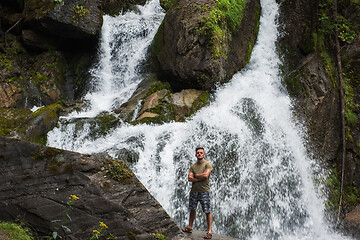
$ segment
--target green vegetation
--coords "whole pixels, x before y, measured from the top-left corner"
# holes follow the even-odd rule
[[[165,240],[166,238],[163,234],[157,233],[156,234],[154,233],[150,234],[156,239],[161,240]]]
[[[343,1],[338,1],[338,10],[336,20],[333,14],[333,0],[319,0],[319,21],[320,25],[317,34],[313,34],[315,41],[316,49],[321,55],[327,74],[331,79],[335,90],[339,89],[338,72],[336,68],[334,57],[332,57],[334,49],[335,38],[339,39],[341,47],[352,44],[355,39],[359,38],[360,23],[356,18],[360,9],[360,1],[356,0],[351,0],[347,2]],[[358,66],[350,57],[344,57],[341,59],[342,65],[343,76],[345,123],[345,135],[348,147],[352,145],[358,148],[357,144],[360,140],[358,134],[359,130],[358,117],[360,112],[360,108],[357,102],[359,97],[360,85],[360,78],[357,70]],[[327,184],[330,190],[327,206],[334,211],[338,207],[340,195],[341,177],[340,173],[341,166],[338,164],[333,166],[328,179]],[[355,186],[354,183],[345,183],[343,190],[343,209],[347,212],[356,206],[360,201],[359,186]],[[360,152],[353,156],[353,161],[358,161]],[[336,29],[338,33],[337,37],[335,34]]]
[[[62,108],[62,104],[63,103],[59,102],[54,104],[43,107],[34,112],[29,109],[5,108],[0,108],[0,136],[5,136],[10,137],[16,134],[20,136],[25,140],[29,140],[32,142],[45,145],[46,143],[46,136],[47,132],[41,127],[45,126],[49,132],[57,121],[59,112]],[[26,139],[27,132],[30,127],[32,130],[31,139]],[[43,126],[40,126],[38,121],[35,125],[32,124],[41,118]]]
[[[288,76],[284,79],[285,82],[290,96],[295,97],[297,97],[301,95],[305,90],[305,88],[300,79],[302,78],[302,72],[300,69],[299,71],[295,71],[293,72]]]
[[[30,0],[29,2],[28,0],[25,10],[26,10],[25,15],[27,19],[40,18],[48,13],[55,8],[55,7],[57,3],[56,1],[42,0]]]
[[[160,4],[164,9],[164,10],[168,11],[175,2],[179,0],[160,0]]]
[[[212,48],[213,53],[215,58],[219,58],[221,56],[226,56],[225,48],[225,44],[228,40],[230,34],[237,29],[237,28],[241,23],[243,16],[243,10],[246,4],[246,0],[218,0],[215,5],[212,9],[207,17],[201,20],[198,34],[203,35],[210,39],[209,43]]]
[[[208,104],[210,100],[210,94],[208,92],[205,92],[201,93],[199,97],[193,102],[192,107],[193,111],[196,111],[202,108]]]
[[[340,177],[338,172],[337,172],[335,167],[330,170],[330,171],[326,181],[327,188],[331,190],[328,195],[328,199],[326,203],[327,210],[328,209],[334,211],[336,211],[338,207],[340,195],[340,180],[339,182]],[[345,186],[343,192],[344,190],[343,197],[343,208],[346,210],[352,209],[357,206],[357,205],[360,201],[360,194],[356,187],[352,186]]]
[[[66,210],[65,210],[63,218],[58,220],[54,220],[51,222],[56,224],[56,227],[55,225],[54,230],[50,236],[44,237],[47,239],[51,239],[49,240],[56,239],[63,239],[59,232],[61,230],[63,233],[65,238],[67,234],[67,233],[71,233],[71,229],[69,229],[66,225],[67,223],[72,221],[72,219],[70,215],[73,209],[73,204],[74,206],[75,202],[80,198],[75,195],[70,195],[67,202],[66,203]]]
[[[107,171],[107,175],[109,176],[116,181],[123,183],[123,184],[130,183],[132,182],[132,178],[134,175],[128,168],[124,162],[113,161],[111,162],[111,166]]]
[[[351,24],[350,21],[342,16],[341,16],[338,18],[337,25],[339,33],[339,39],[343,42],[347,42],[345,43],[351,44],[352,42],[357,36],[356,32],[354,30],[350,29]]]
[[[30,231],[27,227],[15,223],[7,222],[0,222],[0,232],[4,233],[5,234],[9,237],[9,240],[34,240],[34,239]]]
[[[105,134],[109,132],[111,128],[113,128],[118,123],[118,119],[113,115],[103,115],[101,116],[97,116],[95,119],[95,120],[98,125],[100,129],[100,133],[103,134]]]
[[[108,229],[108,226],[103,222],[99,222],[99,225],[97,229],[93,230],[93,234],[90,239],[91,240],[96,239],[100,239],[100,237],[106,237],[105,238],[106,240],[110,240],[117,239],[117,237],[113,236],[111,233],[106,236],[103,236]]]
[[[84,6],[80,5],[78,5],[74,7],[73,12],[72,21],[77,22],[78,22],[83,18],[90,13],[88,9]]]
[[[172,92],[170,84],[171,83],[159,81],[156,81],[156,83],[150,87],[145,97],[146,98],[152,94],[161,90],[166,89],[170,91],[171,92]]]

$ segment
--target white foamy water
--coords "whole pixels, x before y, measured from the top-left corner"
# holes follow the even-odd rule
[[[138,12],[130,12],[116,17],[104,16],[104,20],[101,35],[101,42],[98,62],[91,71],[92,80],[91,85],[91,89],[83,99],[90,101],[90,108],[86,111],[71,114],[68,118],[73,118],[94,117],[102,111],[111,111],[120,106],[129,99],[141,81],[144,72],[143,65],[146,58],[146,52],[164,16],[164,12],[156,1],[151,1],[144,6],[137,6]]]
[[[91,126],[87,123],[80,125],[63,123],[48,134],[48,145],[55,147],[86,153],[97,153],[106,154],[114,158],[122,158],[124,151],[139,158],[130,165],[140,180],[180,226],[186,225],[188,220],[187,205],[190,185],[187,181],[187,175],[191,163],[195,162],[195,146],[204,146],[207,154],[206,159],[214,164],[210,182],[211,186],[214,222],[213,226],[214,232],[242,239],[293,239],[297,240],[328,239],[347,239],[332,231],[324,219],[324,200],[317,194],[313,181],[312,168],[316,167],[315,162],[306,155],[301,128],[293,119],[291,109],[291,101],[282,86],[279,74],[279,59],[274,45],[278,35],[276,20],[278,7],[274,0],[261,0],[262,12],[258,40],[254,48],[250,62],[247,67],[235,75],[231,81],[216,92],[215,99],[211,104],[183,123],[170,123],[156,126],[148,125],[131,126],[124,124],[103,137],[91,136]],[[206,229],[205,215],[199,211],[194,227]]]

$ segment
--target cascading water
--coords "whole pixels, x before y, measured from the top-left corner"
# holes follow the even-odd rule
[[[48,134],[48,145],[55,147],[86,153],[102,153],[117,159],[123,148],[133,152],[139,159],[130,166],[140,180],[180,226],[186,225],[188,217],[187,204],[190,185],[187,181],[188,168],[195,160],[195,146],[204,146],[207,153],[206,159],[213,163],[213,168],[210,181],[212,192],[213,215],[214,219],[213,228],[215,232],[243,239],[344,239],[344,237],[332,232],[323,218],[323,200],[317,195],[312,179],[312,170],[316,164],[306,155],[301,128],[292,118],[290,99],[281,84],[279,73],[279,59],[276,52],[275,43],[277,36],[276,18],[278,7],[274,0],[261,0],[262,12],[258,40],[254,48],[250,62],[246,68],[234,76],[230,83],[225,85],[215,93],[215,99],[211,104],[183,123],[171,123],[160,125],[142,125],[132,126],[124,124],[104,137],[87,138],[87,129],[75,129],[74,125],[61,125]],[[119,77],[113,77],[114,71],[106,70],[103,71],[111,76],[96,76],[111,79],[110,85],[119,85]],[[194,225],[205,230],[206,224],[204,215],[200,212]],[[112,54],[105,65],[109,66],[114,61],[120,61]],[[102,101],[102,95],[89,93],[93,95],[98,101]],[[112,45],[127,41],[116,38]],[[112,22],[113,18],[105,17],[104,28],[107,21]],[[109,106],[118,98],[113,97]],[[134,14],[141,18],[141,14]]]
[[[129,99],[141,81],[143,72],[142,66],[146,58],[146,51],[151,42],[164,15],[163,11],[159,5],[153,1],[144,6],[138,6],[138,12],[128,12],[117,17],[104,16],[104,23],[102,27],[99,62],[91,71],[92,78],[90,91],[84,98],[90,101],[90,108],[86,111],[70,115],[69,118],[94,117],[102,111],[111,111],[120,106]]]

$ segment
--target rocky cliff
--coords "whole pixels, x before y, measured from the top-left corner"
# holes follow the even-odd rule
[[[358,120],[360,116],[360,99],[359,70],[360,23],[357,17],[360,5],[357,1],[338,2],[337,19],[334,18],[334,2],[320,1],[296,0],[294,1],[280,1],[281,11],[281,27],[284,31],[278,43],[284,60],[283,68],[284,80],[289,93],[293,97],[295,114],[304,122],[307,127],[309,139],[308,147],[329,171],[329,175],[325,182],[329,190],[328,194],[329,198],[327,205],[330,211],[336,211],[339,203],[342,166],[341,157],[341,138],[346,137],[346,156],[344,174],[345,174],[341,218],[354,209],[360,202],[360,186],[359,182],[360,164],[360,137]],[[343,71],[345,98],[346,136],[341,135],[341,115],[339,79],[338,67],[336,63],[335,38],[339,39],[341,48],[340,52]],[[358,220],[354,220],[357,214],[352,213],[350,217],[345,217],[345,222],[351,222],[359,232],[360,228]],[[339,34],[335,36],[335,26],[338,26]]]
[[[161,206],[151,195],[123,162],[94,156],[80,154],[42,146],[19,140],[0,137],[0,175],[2,182],[0,189],[0,220],[11,220],[20,219],[28,224],[39,236],[50,236],[54,230],[62,235],[72,239],[89,239],[95,230],[99,229],[99,222],[103,222],[108,227],[103,234],[116,236],[120,239],[151,239],[153,234],[161,234],[168,238],[180,238],[184,237],[177,226]],[[63,220],[68,214],[70,218],[67,222]],[[68,200],[72,200],[70,206]]]

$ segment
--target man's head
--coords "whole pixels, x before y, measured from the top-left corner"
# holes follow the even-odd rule
[[[204,159],[205,155],[204,148],[202,147],[197,147],[196,150],[196,155],[195,155],[198,161],[200,161]]]

